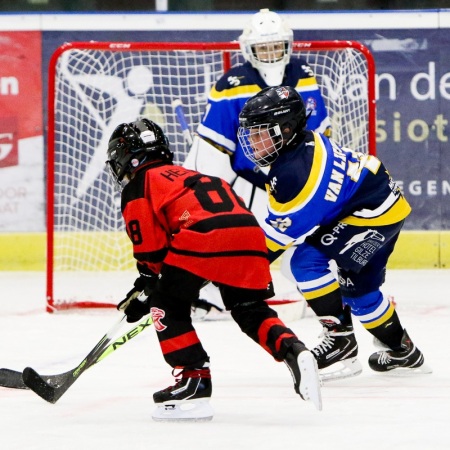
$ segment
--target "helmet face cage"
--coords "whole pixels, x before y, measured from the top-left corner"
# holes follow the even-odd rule
[[[276,41],[272,42],[268,42],[257,44],[251,45],[251,49],[253,56],[253,58],[261,63],[265,63],[272,64],[277,63],[283,60],[288,52],[288,47],[289,43],[285,41]]]
[[[244,152],[245,156],[259,166],[264,167],[270,165],[278,156],[280,151],[283,146],[283,136],[279,124],[275,123],[267,123],[248,127],[242,126],[238,128],[238,138]]]
[[[122,184],[122,180],[119,180],[119,176],[120,170],[116,161],[110,159],[106,161],[106,165],[110,176],[116,189],[120,191],[124,187]]]
[[[295,88],[288,86],[279,86],[277,87],[269,87],[262,90],[246,102],[239,116],[240,127],[238,131],[239,141],[247,158],[262,167],[272,164],[278,156],[283,147],[288,148],[296,143],[296,138],[305,127],[307,118],[304,102]]]

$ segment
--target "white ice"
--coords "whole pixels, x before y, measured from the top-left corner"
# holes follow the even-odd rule
[[[367,358],[374,350],[371,337],[358,323],[356,329],[364,371],[359,377],[327,383],[322,390],[324,410],[319,412],[295,394],[289,373],[284,364],[275,362],[231,321],[196,323],[197,331],[211,357],[214,391],[211,403],[215,411],[214,420],[201,423],[160,423],[152,421],[152,393],[173,383],[171,371],[161,356],[154,328],[148,330],[83,374],[56,404],[49,404],[30,391],[0,388],[0,450],[94,449],[229,450],[315,449],[351,450],[418,449],[437,450],[450,448],[450,384],[449,327],[450,323],[449,270],[390,271],[382,291],[395,297],[401,320],[433,369],[433,374],[411,377],[395,378],[374,373],[368,368]],[[60,373],[75,367],[118,318],[118,312],[49,314],[44,311],[44,273],[0,273],[0,367],[21,370],[28,365],[45,374]],[[308,309],[306,318],[287,323],[310,347],[317,343],[321,328]]]

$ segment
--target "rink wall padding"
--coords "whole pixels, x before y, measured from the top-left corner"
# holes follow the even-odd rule
[[[404,231],[400,236],[398,243],[389,263],[389,269],[415,269],[450,268],[450,231]],[[0,271],[43,271],[46,267],[46,233],[0,233]]]

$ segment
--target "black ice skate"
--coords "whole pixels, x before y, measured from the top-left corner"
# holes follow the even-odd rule
[[[200,298],[191,303],[191,317],[193,322],[206,321],[213,321],[232,320],[231,313],[208,301]]]
[[[378,372],[388,372],[394,375],[425,374],[433,373],[432,372],[431,368],[424,364],[424,358],[422,352],[414,345],[405,329],[403,335],[401,342],[401,350],[395,351],[391,349],[377,352],[371,355],[368,362],[371,369]]]
[[[317,363],[313,354],[301,343],[299,342],[292,345],[292,346],[287,353],[284,361],[291,372],[294,383],[294,390],[300,395],[303,400],[312,402],[318,410],[322,410],[321,387],[318,372]]]
[[[157,421],[207,421],[213,419],[213,411],[209,403],[212,392],[212,388],[211,377],[209,367],[205,367],[198,369],[184,369],[177,375],[176,384],[153,394],[154,402],[159,405],[151,417]]]
[[[360,362],[357,358],[358,348],[352,324],[343,325],[337,317],[329,316],[319,317],[319,320],[323,326],[322,341],[315,348],[311,350],[316,357],[319,370],[319,375],[322,381],[326,381],[346,378],[358,375],[362,372],[362,366]]]

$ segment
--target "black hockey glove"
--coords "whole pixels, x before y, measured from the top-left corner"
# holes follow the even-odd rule
[[[117,309],[124,312],[127,317],[127,322],[132,323],[139,321],[144,316],[150,313],[150,298],[158,278],[156,275],[143,274],[141,273],[140,277],[135,280],[133,289],[128,292],[125,299],[123,300],[117,305]]]

